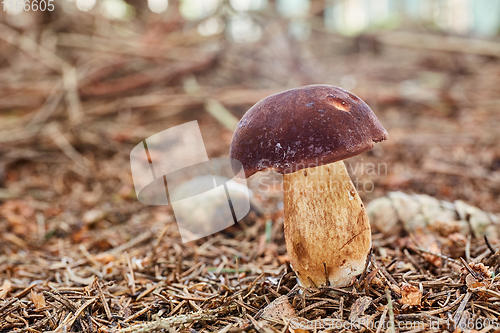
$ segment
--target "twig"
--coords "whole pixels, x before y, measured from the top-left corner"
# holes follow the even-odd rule
[[[407,259],[412,263],[414,267],[420,271],[420,273],[424,274],[426,273],[425,271],[417,261],[412,257],[407,249],[404,249],[403,252]]]
[[[72,146],[61,132],[58,124],[53,122],[49,125],[50,131],[50,135],[55,144],[60,148],[62,152],[72,160],[79,166],[85,170],[86,170],[91,166],[91,162],[87,158],[82,155]]]
[[[236,127],[238,123],[238,119],[225,107],[221,103],[215,99],[210,98],[206,101],[205,106],[206,111],[229,130],[233,131]]]
[[[460,303],[465,296],[466,295],[461,295],[461,296],[449,305],[438,309],[424,312],[425,314],[429,315],[433,315],[442,313],[448,311],[452,309]]]
[[[127,323],[137,318],[145,313],[150,310],[150,307],[148,306],[134,314],[124,320],[125,323]]]
[[[157,239],[149,256],[150,260],[150,264],[153,265],[154,263],[154,261],[157,250],[161,243],[166,233],[169,229],[172,224],[170,223],[168,223],[163,229],[157,238]]]
[[[246,315],[247,317],[250,321],[257,332],[261,333],[265,333],[265,331],[263,329],[258,323],[251,315],[247,313]]]
[[[4,317],[5,316],[9,313],[15,310],[19,305],[19,303],[15,306],[9,309],[10,306],[19,301],[17,298],[13,298],[9,300],[6,303],[0,307],[0,318]]]
[[[388,306],[385,306],[379,321],[379,324],[376,333],[380,333],[383,327],[385,326],[384,323],[388,310]]]
[[[106,252],[107,254],[116,255],[122,253],[131,248],[153,237],[153,232],[150,230],[148,230],[131,239],[130,241],[107,251]]]
[[[486,244],[488,248],[491,252],[493,255],[496,251],[495,250],[490,243],[486,235],[484,235],[484,239]]]
[[[195,313],[166,318],[157,317],[155,321],[142,324],[133,325],[126,328],[117,330],[116,333],[122,333],[135,332],[142,333],[155,331],[163,329],[167,330],[173,327],[195,322],[204,321],[213,321],[218,319],[220,315],[233,310],[236,306],[231,307],[223,307],[218,309],[210,310],[199,311]]]
[[[462,314],[466,307],[469,300],[472,295],[470,292],[467,292],[461,302],[459,307],[453,316],[453,323],[454,321],[455,325],[459,325],[458,324],[461,318]]]
[[[474,307],[478,307],[479,308],[490,312],[496,316],[498,317],[496,318],[500,318],[500,312],[495,311],[485,306],[480,305],[475,302],[474,305]]]
[[[459,261],[444,255],[432,252],[419,247],[417,247],[414,249],[420,252],[429,254],[441,258],[459,265],[462,263]]]
[[[64,94],[60,89],[62,86],[62,82],[60,81],[55,84],[46,100],[44,104],[33,117],[26,127],[28,128],[32,127],[39,128],[43,125],[50,116],[56,109],[60,102]]]
[[[100,285],[98,279],[97,281],[97,277],[94,282],[94,283],[97,287],[100,299],[105,311],[108,320],[112,320],[112,316],[111,311],[108,304]]]
[[[45,317],[37,322],[33,325],[29,327],[16,331],[16,333],[27,332],[38,331],[37,329],[47,324],[51,318],[52,317]]]
[[[131,290],[132,294],[135,294],[135,289],[136,291],[135,284],[135,276],[133,268],[131,263],[130,258],[127,252],[125,252],[125,255],[129,269],[130,279],[129,283],[131,287]]]
[[[342,296],[340,297],[339,308],[339,312],[338,310],[339,315],[339,319],[343,319],[343,313],[344,301],[344,297]]]
[[[189,301],[186,300],[184,300],[178,304],[175,308],[171,309],[171,313],[170,311],[169,316],[172,316],[181,308]]]
[[[500,57],[500,46],[497,42],[448,36],[440,36],[425,34],[402,32],[392,32],[376,37],[376,40],[384,44],[403,47],[426,49],[449,52],[466,53],[498,57]]]
[[[154,48],[151,47],[145,48],[143,43],[131,41],[129,39],[115,40],[100,37],[93,35],[88,35],[73,33],[59,33],[58,36],[57,45],[67,47],[89,49],[93,52],[99,52],[128,55],[147,58],[160,58],[180,61],[186,58],[181,54],[185,52],[182,48],[174,49],[168,45],[168,49],[161,44]],[[198,57],[199,55],[193,52],[193,57]]]
[[[467,236],[467,240],[465,248],[465,253],[466,261],[469,262],[471,261],[470,251],[471,241],[471,234],[470,234],[468,235]],[[462,261],[464,260],[461,257]]]
[[[51,51],[43,46],[37,43],[31,39],[21,34],[16,31],[5,25],[0,23],[0,38],[4,39],[6,42],[16,46],[28,54],[48,67],[60,73],[62,72],[62,67],[65,65],[69,65],[66,61],[59,57]]]
[[[484,280],[483,276],[471,268],[469,264],[461,257],[460,258],[461,260],[463,265],[472,276],[476,279],[480,281],[482,281]]]
[[[63,305],[69,310],[74,313],[78,308],[76,304],[75,304],[70,300],[64,297],[57,292],[55,291],[53,292],[45,291],[42,293],[46,296],[50,297]]]
[[[75,67],[67,65],[63,65],[63,84],[66,91],[65,97],[68,106],[68,110],[70,122],[74,125],[78,124],[82,121],[83,117],[83,112],[80,98],[78,90],[78,81],[76,69]]]
[[[55,331],[56,332],[62,331],[66,332],[71,331],[72,326],[76,320],[88,306],[92,305],[97,299],[98,298],[93,298],[84,303],[82,306],[80,306],[72,316],[68,316],[68,318],[62,323],[60,325]]]
[[[12,297],[14,297],[16,299],[20,299],[26,296],[33,288],[37,286],[37,283],[32,283],[30,286],[24,289]]]
[[[395,333],[395,326],[394,315],[393,306],[392,302],[391,293],[390,289],[386,289],[386,293],[387,303],[388,301],[387,307],[389,315],[390,327],[391,328],[390,332]]]
[[[487,267],[488,266],[492,266],[495,265],[500,257],[500,249],[499,249],[491,256],[490,256],[486,262]]]

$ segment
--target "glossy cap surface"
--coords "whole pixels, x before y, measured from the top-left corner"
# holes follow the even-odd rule
[[[291,173],[303,169],[331,163],[354,156],[371,149],[375,143],[385,140],[388,135],[368,105],[352,93],[332,85],[310,85],[289,90],[264,98],[249,109],[240,121],[233,135],[230,151],[230,158],[240,161],[245,169],[245,176],[249,177],[260,170],[273,169],[283,174]]]

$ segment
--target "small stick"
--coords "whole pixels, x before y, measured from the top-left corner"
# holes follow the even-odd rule
[[[45,220],[44,216],[42,212],[37,212],[35,216],[36,217],[38,232],[38,236],[40,240],[43,240],[45,236],[46,230],[45,231],[46,227]]]
[[[344,297],[342,296],[340,297],[339,312],[339,319],[343,319],[343,313],[344,301]]]
[[[500,45],[494,41],[477,40],[466,38],[446,36],[439,36],[428,34],[404,32],[393,32],[377,36],[376,40],[384,44],[402,47],[417,48],[439,51],[446,52],[451,52],[466,53],[499,57],[500,57]]]
[[[467,304],[469,300],[472,295],[470,292],[467,292],[465,296],[462,300],[459,307],[453,316],[453,321],[457,326],[462,316],[463,311],[464,311]]]
[[[447,297],[444,304],[443,303],[442,307],[445,307],[448,303],[451,297],[451,294],[448,290]]]
[[[66,92],[65,96],[68,107],[68,111],[70,122],[75,125],[79,124],[83,118],[83,110],[78,90],[78,79],[76,69],[75,67],[66,64],[62,66],[63,74],[63,85]]]
[[[416,247],[415,249],[420,252],[421,252],[433,255],[441,258],[459,265],[462,263],[459,261],[444,255],[435,253],[432,252],[419,247]]]
[[[287,273],[283,273],[279,280],[276,290],[276,291],[279,295],[279,292],[281,285],[283,279],[286,274],[289,274]]]
[[[450,310],[460,303],[465,296],[466,295],[462,295],[452,303],[449,305],[438,309],[425,312],[424,313],[424,314],[433,315],[445,312]]]
[[[489,308],[485,306],[480,305],[476,303],[474,303],[474,306],[479,308],[490,312],[496,316],[498,317],[496,318],[500,318],[500,312],[494,311],[494,310]]]
[[[205,104],[205,108],[207,112],[229,130],[233,131],[237,127],[238,119],[225,107],[217,100],[210,97]]]
[[[233,323],[229,323],[229,324],[225,326],[222,330],[219,331],[219,333],[228,333],[235,324]]]
[[[82,243],[81,245],[80,243],[79,248],[82,253],[86,258],[89,262],[98,267],[99,267],[100,263],[95,259],[94,258],[88,251]]]
[[[27,125],[26,127],[32,127],[41,126],[50,116],[56,109],[64,94],[60,89],[62,85],[61,81],[59,81],[53,86],[52,90],[46,100],[44,105],[40,108]]]
[[[218,319],[220,314],[224,313],[223,312],[232,309],[224,308],[205,311],[201,311],[194,313],[185,315],[181,315],[173,317],[165,318],[158,317],[155,321],[142,324],[132,325],[126,328],[120,329],[115,332],[118,333],[143,333],[157,331],[162,330],[160,329],[168,330],[175,326],[179,326],[184,324],[203,321],[213,321]]]
[[[26,326],[25,329],[29,329],[29,323],[22,317],[12,313],[11,312],[10,316],[19,320],[23,322],[25,325]]]
[[[14,45],[43,64],[57,72],[62,73],[62,66],[66,65],[70,65],[64,60],[47,48],[39,44],[33,40],[23,35],[12,29],[6,25],[0,23],[0,38],[10,44]]]
[[[498,260],[499,257],[500,259],[500,249],[499,249],[491,256],[490,256],[486,262],[487,267],[488,266],[492,266],[495,265]]]
[[[490,243],[486,235],[484,235],[484,239],[487,246],[489,250],[490,250],[492,254],[496,253],[496,249],[495,251],[494,249]]]
[[[330,303],[330,300],[325,300],[327,301],[321,301],[310,305],[304,308],[297,313],[298,316],[300,316],[307,312],[308,311],[314,308],[319,307],[326,304]]]
[[[130,258],[127,252],[125,252],[125,255],[129,269],[130,276],[130,280],[129,282],[131,285],[131,290],[132,294],[135,294],[136,289],[135,282],[135,276],[133,268],[131,262]]]
[[[153,232],[151,231],[146,231],[133,238],[129,241],[128,242],[105,252],[107,254],[116,255],[120,254],[133,247],[147,240],[153,236]]]
[[[61,132],[59,128],[59,125],[53,122],[49,126],[50,130],[49,131],[51,137],[54,142],[61,150],[66,156],[72,160],[79,166],[85,170],[91,165],[91,162],[85,157],[78,152],[69,142]]]
[[[470,233],[467,237],[467,240],[465,248],[465,255],[467,262],[470,262],[471,260],[470,252],[471,242],[471,236]]]
[[[150,262],[152,266],[154,263],[154,258],[156,254],[157,250],[160,245],[162,240],[172,224],[169,223],[164,227],[159,236],[158,236],[154,246],[150,254]],[[170,218],[169,221],[167,222],[170,222]]]
[[[4,317],[5,316],[16,309],[20,306],[20,303],[17,303],[16,306],[13,307],[6,311],[11,305],[20,301],[16,298],[13,298],[8,301],[2,306],[0,308],[0,318]]]
[[[15,299],[20,299],[27,295],[36,285],[37,287],[37,283],[33,283],[28,287],[24,289],[20,292],[12,297]],[[1,310],[0,312],[1,314]]]
[[[94,303],[97,299],[98,298],[94,298],[89,300],[77,309],[75,313],[71,316],[66,319],[55,331],[62,331],[66,332],[70,331],[74,323],[86,308]]]
[[[128,317],[123,321],[126,323],[127,323],[137,318],[145,313],[150,310],[150,306],[146,307],[134,314]]]
[[[41,327],[47,324],[47,323],[51,318],[52,317],[47,317],[45,318],[40,320],[36,322],[37,323],[29,327],[18,330],[15,331],[19,333],[26,332],[31,332],[36,331],[38,332],[37,328]]]
[[[425,271],[417,261],[412,257],[407,249],[404,249],[403,252],[406,257],[411,263],[416,268],[423,274],[427,273]]]
[[[188,302],[187,300],[184,300],[181,302],[173,309],[172,310],[169,314],[169,316],[172,316],[174,314]]]
[[[287,320],[283,315],[282,319],[285,323],[284,327],[281,332],[282,333],[286,333],[284,332],[288,331],[289,325],[290,325],[291,319]]]
[[[43,294],[48,297],[50,297],[63,305],[69,310],[74,313],[77,309],[77,307],[71,300],[67,299],[55,291],[54,292],[44,291],[43,290]]]
[[[384,327],[384,323],[388,310],[388,306],[385,306],[382,314],[379,321],[379,325],[377,329],[376,333],[380,333],[383,327]]]
[[[99,296],[101,300],[103,306],[108,320],[112,320],[112,316],[111,311],[108,304],[100,285],[97,279],[97,277],[94,282],[96,285],[98,290]]]
[[[393,306],[392,302],[391,293],[390,289],[386,289],[386,295],[388,303],[387,306],[388,311],[389,315],[389,320],[391,324],[390,328],[391,328],[390,332],[395,333],[395,328],[394,315]]]
[[[260,333],[265,333],[265,331],[263,329],[253,317],[247,313],[246,315],[248,319],[250,319],[251,322],[256,331]]]
[[[461,257],[460,258],[462,262],[462,263],[469,273],[475,278],[480,281],[484,280],[482,276],[471,268],[469,264]]]
[[[239,259],[237,256],[235,260],[236,262],[236,271],[238,283],[239,288],[242,289],[241,284],[239,269]]]
[[[253,290],[253,289],[259,280],[267,274],[264,272],[263,272],[253,281],[250,284],[247,288],[247,289],[251,290],[242,298],[244,299],[248,297],[251,293]]]

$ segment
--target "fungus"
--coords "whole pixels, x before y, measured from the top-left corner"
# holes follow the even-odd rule
[[[301,285],[308,287],[333,286],[337,287],[349,285],[354,277],[362,273],[371,245],[371,235],[370,224],[363,204],[347,172],[343,160],[369,150],[378,142],[386,140],[388,135],[368,105],[355,95],[340,88],[328,85],[310,85],[289,90],[264,98],[249,109],[240,121],[234,133],[230,150],[230,158],[241,161],[247,178],[259,171],[273,169],[283,174],[284,222],[286,244],[291,266],[295,272]]]

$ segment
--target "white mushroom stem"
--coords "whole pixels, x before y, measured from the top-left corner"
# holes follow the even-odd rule
[[[371,235],[370,224],[363,204],[348,174],[343,161],[339,161],[330,164],[312,168],[303,169],[291,174],[284,174],[283,181],[285,221],[284,226],[286,243],[291,265],[297,275],[302,286],[313,287],[328,285],[337,287],[349,285],[354,277],[362,273],[371,245]]]

